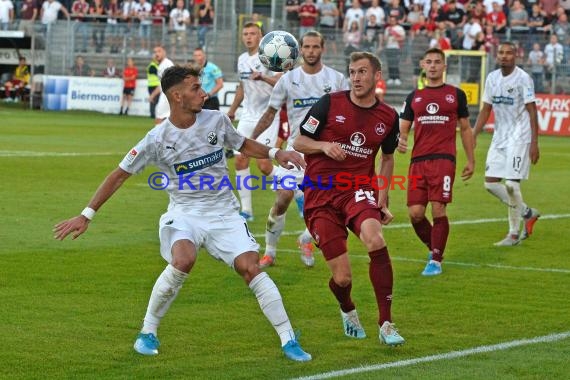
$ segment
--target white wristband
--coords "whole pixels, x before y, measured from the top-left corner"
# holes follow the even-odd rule
[[[271,159],[275,159],[275,157],[277,153],[280,149],[278,148],[271,148],[268,153],[268,157]]]
[[[94,217],[96,213],[97,212],[93,209],[89,207],[87,207],[80,213],[89,220],[91,221]]]

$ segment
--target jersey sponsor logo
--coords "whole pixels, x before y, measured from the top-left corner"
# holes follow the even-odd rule
[[[129,163],[132,163],[138,154],[137,150],[134,148],[127,154],[126,159]]]
[[[382,123],[380,123],[375,126],[375,130],[376,134],[381,136],[384,135],[384,134],[386,130],[386,126]]]
[[[344,123],[346,119],[347,118],[341,115],[337,115],[335,118],[336,122],[340,123]]]
[[[309,98],[293,99],[293,108],[301,108],[310,107],[316,103],[318,102],[319,98],[313,97]]]
[[[451,104],[455,102],[455,98],[452,94],[448,94],[445,96],[445,100],[449,103]]]
[[[319,124],[319,120],[312,116],[310,116],[308,120],[302,126],[303,129],[310,133],[314,134]]]
[[[417,103],[422,101],[422,97],[417,97],[413,100]],[[405,102],[404,103],[405,105]]]
[[[432,115],[437,113],[439,110],[439,105],[436,103],[429,103],[426,107],[426,111],[430,114]]]
[[[359,147],[363,145],[365,143],[366,139],[364,135],[360,132],[356,132],[352,134],[350,138],[350,141],[353,146]]]
[[[493,96],[492,99],[492,103],[495,104],[499,104],[514,105],[514,99],[510,97],[502,96]]]
[[[180,163],[176,163],[172,166],[177,174],[185,174],[197,171],[214,165],[222,161],[224,154],[224,149],[219,149],[219,150],[197,158]]]
[[[216,145],[218,140],[215,132],[209,132],[207,136],[207,138],[208,142],[212,145]]]

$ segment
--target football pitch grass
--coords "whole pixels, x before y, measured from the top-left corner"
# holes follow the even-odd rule
[[[427,254],[408,223],[403,190],[391,191],[391,208],[396,220],[384,230],[394,269],[393,319],[407,343],[394,349],[380,344],[377,335],[377,312],[368,274],[367,250],[352,236],[349,242],[354,281],[352,294],[368,337],[359,341],[344,337],[338,307],[328,288],[329,271],[319,253],[314,268],[304,269],[296,249],[296,232],[305,228],[292,204],[275,266],[267,270],[279,287],[294,328],[301,330],[300,343],[314,358],[308,363],[289,362],[283,355],[276,334],[263,315],[251,291],[233,271],[201,251],[200,258],[159,329],[160,353],[157,357],[142,357],[131,348],[141,324],[153,284],[165,265],[158,252],[158,220],[168,204],[167,194],[149,189],[147,179],[154,167],[130,179],[99,212],[86,233],[76,240],[54,241],[53,224],[80,213],[102,180],[154,123],[149,119],[78,112],[54,113],[23,111],[20,105],[0,108],[1,215],[0,282],[2,350],[0,357],[0,378],[13,379],[53,378],[86,379],[142,378],[251,379],[327,378],[337,376],[350,379],[549,379],[568,378],[570,371],[570,270],[568,234],[570,227],[568,149],[570,139],[540,137],[541,160],[522,187],[525,201],[543,214],[530,238],[517,247],[493,247],[507,233],[506,208],[483,189],[484,160],[491,136],[485,133],[478,141],[476,175],[466,183],[456,179],[453,202],[448,209],[452,226],[442,275],[431,279],[420,276]],[[270,190],[254,192],[254,220],[249,226],[263,248],[264,221],[275,196]],[[396,154],[396,174],[406,175],[410,155]],[[463,167],[464,157],[458,141],[458,172]]]

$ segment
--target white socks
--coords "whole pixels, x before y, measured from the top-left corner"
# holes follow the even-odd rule
[[[181,271],[169,264],[158,278],[153,288],[150,298],[143,324],[142,333],[152,333],[157,337],[157,329],[161,319],[165,315],[178,293],[182,285],[188,276],[188,274]]]
[[[505,185],[509,198],[509,203],[512,205],[509,209],[509,227],[510,229],[509,234],[514,235],[518,235],[520,230],[520,224],[523,214],[527,207],[524,203],[522,198],[522,194],[520,188],[520,183],[516,181],[506,180]]]
[[[505,184],[504,184],[500,182],[485,182],[485,188],[486,188],[488,192],[495,196],[505,204],[509,206],[511,205]]]
[[[242,170],[236,170],[236,177],[240,178],[235,182],[240,184],[238,191],[238,194],[240,198],[241,204],[241,210],[253,216],[252,207],[252,193],[250,189],[246,189],[243,185],[245,184],[244,181],[246,177],[251,175],[249,167]],[[249,181],[249,186],[251,186],[251,181]]]
[[[264,314],[273,326],[280,338],[282,347],[291,340],[296,338],[287,314],[284,307],[280,293],[275,284],[265,272],[261,272],[250,282],[249,286],[255,295]]]
[[[269,214],[266,225],[266,230],[265,237],[266,245],[265,254],[275,257],[277,243],[284,229],[285,222],[285,218],[286,214],[280,215],[273,215],[273,207]]]

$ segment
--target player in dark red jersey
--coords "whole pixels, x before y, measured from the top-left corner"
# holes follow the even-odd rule
[[[398,152],[406,153],[408,136],[412,123],[414,123],[414,144],[409,173],[420,178],[414,187],[408,186],[407,193],[407,204],[412,225],[417,235],[430,251],[428,261],[422,275],[429,276],[442,274],[441,264],[449,232],[449,224],[446,212],[446,205],[452,201],[452,189],[455,176],[456,146],[456,128],[459,123],[462,142],[467,158],[467,163],[462,172],[462,179],[467,180],[473,175],[475,163],[474,158],[473,137],[469,120],[469,115],[465,93],[460,89],[444,83],[443,76],[446,67],[444,52],[435,48],[425,51],[421,67],[426,71],[427,83],[425,88],[412,91],[406,99],[400,115],[400,136],[398,144]],[[433,226],[426,217],[426,205],[431,203]]]
[[[356,234],[368,249],[370,258],[369,276],[373,286],[379,310],[380,340],[390,346],[405,343],[391,322],[391,308],[393,277],[391,262],[382,233],[382,224],[388,224],[393,218],[386,206],[389,186],[378,186],[375,177],[375,157],[382,147],[382,160],[379,174],[385,178],[391,178],[394,166],[393,155],[397,145],[398,115],[392,108],[376,99],[375,88],[377,82],[381,77],[381,63],[375,56],[366,52],[351,53],[349,71],[352,89],[325,95],[313,106],[301,124],[301,135],[294,142],[295,150],[304,153],[307,163],[304,185],[305,200],[304,217],[310,232],[322,251],[332,274],[329,286],[340,305],[344,331],[347,336],[357,338],[366,337],[351,297],[352,279],[351,268],[347,250],[348,228]],[[346,178],[355,178],[347,187]]]

